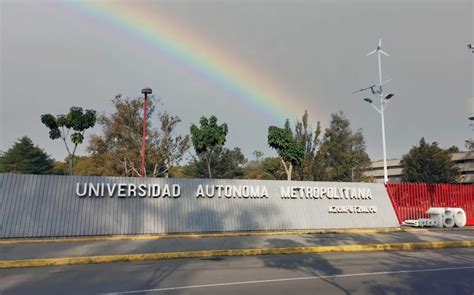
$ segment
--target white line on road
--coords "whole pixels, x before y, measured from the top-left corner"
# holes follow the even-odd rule
[[[391,274],[418,273],[424,272],[428,272],[449,271],[453,270],[474,269],[474,266],[467,266],[463,267],[437,268],[428,269],[408,270],[387,271],[377,272],[354,273],[352,274],[326,275],[328,276],[313,276],[301,277],[287,278],[273,279],[261,280],[245,281],[235,282],[221,283],[207,284],[195,285],[181,286],[151,289],[138,290],[117,292],[107,293],[97,293],[104,295],[132,294],[138,293],[155,292],[188,289],[203,288],[238,285],[257,284],[275,282],[295,281],[302,280],[322,279],[335,278],[355,277],[360,276],[382,275]]]

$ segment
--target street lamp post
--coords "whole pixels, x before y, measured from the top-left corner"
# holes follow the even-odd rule
[[[471,125],[469,126],[474,127],[474,95],[471,99],[471,112],[468,117],[468,118],[472,123],[469,124]],[[474,146],[474,141],[472,140],[466,140],[466,143],[470,150],[472,150]],[[471,45],[473,44],[467,44],[467,47],[469,51],[470,49],[473,54],[474,52],[474,47]],[[474,91],[473,92],[474,94]]]
[[[382,88],[383,83],[382,81],[382,77],[381,54],[388,56],[390,55],[381,49],[382,44],[382,40],[380,37],[379,43],[376,49],[368,53],[367,56],[374,55],[372,54],[377,53],[378,60],[379,82],[379,89],[375,90],[371,87],[373,95],[378,94],[380,98],[380,106],[379,108],[374,105],[372,99],[368,98],[364,98],[364,101],[368,102],[381,116],[382,137],[383,153],[384,178],[384,183],[388,183],[388,175],[387,162],[386,147],[385,126],[384,113],[388,102],[390,98],[391,98],[395,95],[393,94],[384,95]]]
[[[145,162],[146,142],[146,138],[147,118],[147,106],[148,102],[147,101],[148,97],[147,96],[152,93],[152,89],[148,87],[141,89],[141,93],[144,94],[144,106],[143,125],[142,140],[141,161],[140,177],[145,177],[146,175],[145,166]]]

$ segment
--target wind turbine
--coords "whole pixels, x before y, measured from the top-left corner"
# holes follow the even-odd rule
[[[382,79],[381,60],[381,54],[382,54],[388,57],[389,55],[389,54],[382,50],[382,38],[380,38],[379,41],[378,46],[372,51],[367,54],[367,56],[370,56],[376,53],[377,53],[378,59],[379,78],[380,91],[378,92],[382,92]]]
[[[381,55],[387,56],[388,58],[389,54],[382,50],[382,38],[380,38],[377,47],[372,51],[367,54],[367,57],[377,53],[378,62],[379,80],[379,85],[374,85],[369,87],[355,92],[355,93],[361,91],[368,89],[371,89],[373,95],[379,95],[380,99],[380,106],[379,108],[374,105],[372,99],[368,98],[363,99],[372,106],[381,116],[382,130],[383,152],[384,178],[384,183],[388,183],[387,155],[386,154],[386,144],[385,131],[384,112],[388,101],[395,95],[391,93],[384,95],[382,87],[383,84],[387,83],[387,81],[382,82],[382,74]],[[379,90],[374,90],[374,86],[379,86]]]

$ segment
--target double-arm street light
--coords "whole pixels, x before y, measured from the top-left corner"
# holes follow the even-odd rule
[[[147,118],[147,104],[148,94],[152,94],[152,89],[148,87],[141,89],[141,93],[144,94],[144,106],[143,125],[142,140],[141,161],[140,177],[145,177],[146,175],[145,166],[145,162],[146,142],[146,138]]]
[[[385,95],[383,92],[382,85],[388,81],[382,83],[382,76],[381,55],[389,56],[390,55],[381,49],[382,44],[382,40],[380,37],[378,47],[366,55],[369,56],[377,53],[378,61],[379,80],[379,84],[360,90],[366,90],[370,88],[373,95],[378,95],[380,98],[380,107],[375,106],[373,100],[370,98],[363,98],[368,103],[380,114],[381,118],[382,139],[383,151],[384,180],[384,183],[388,183],[387,155],[386,150],[385,124],[384,119],[384,113],[389,100],[395,95],[391,93]]]

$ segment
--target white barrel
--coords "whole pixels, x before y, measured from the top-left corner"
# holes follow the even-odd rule
[[[456,208],[446,208],[444,209],[443,220],[443,226],[447,228],[451,228],[454,227],[455,222],[454,221],[454,209]]]
[[[465,211],[461,208],[455,208],[454,211],[454,221],[456,226],[459,227],[463,227],[465,226],[467,221],[467,217]]]

